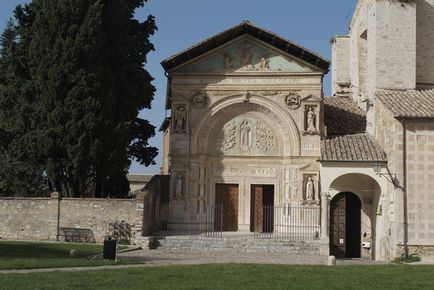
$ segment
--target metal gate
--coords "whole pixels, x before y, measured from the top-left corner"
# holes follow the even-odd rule
[[[263,206],[262,211],[262,222],[260,226],[255,226],[254,233],[255,238],[273,239],[271,238],[295,241],[301,241],[318,240],[320,236],[320,207],[316,205],[289,205],[280,207],[272,206]]]
[[[201,211],[195,206],[186,206],[180,205],[162,204],[160,207],[160,223],[159,234],[166,236],[178,236],[187,235],[191,237],[222,237],[222,230],[223,221],[222,206],[221,204],[211,205],[206,205]]]

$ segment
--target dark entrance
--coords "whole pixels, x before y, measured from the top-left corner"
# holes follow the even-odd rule
[[[340,258],[361,258],[361,201],[356,195],[350,192],[341,192],[332,199],[330,207],[330,254]]]
[[[273,232],[274,224],[274,185],[251,185],[250,227],[250,232]]]
[[[215,197],[215,204],[222,207],[221,216],[219,214],[216,210],[215,219],[217,221],[221,220],[222,231],[238,231],[238,184],[216,184]]]

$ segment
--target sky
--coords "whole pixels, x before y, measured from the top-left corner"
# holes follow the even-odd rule
[[[140,113],[141,117],[149,120],[156,127],[157,135],[150,140],[150,145],[159,148],[160,153],[155,160],[157,165],[146,167],[134,162],[130,169],[130,173],[143,173],[152,174],[159,173],[162,162],[162,133],[157,131],[167,113],[164,108],[167,82],[163,69],[160,64],[162,60],[203,40],[226,29],[238,24],[243,20],[248,20],[253,24],[271,31],[283,37],[299,44],[331,60],[331,50],[330,39],[337,34],[348,34],[348,28],[352,15],[357,0],[305,0],[301,1],[291,0],[148,0],[144,7],[137,9],[135,17],[140,20],[145,20],[150,13],[155,17],[158,30],[151,39],[156,49],[148,55],[148,62],[145,67],[154,78],[153,85],[157,88],[151,110],[145,110]],[[0,31],[3,31],[6,21],[13,15],[13,11],[16,5],[31,2],[23,0],[0,0]],[[324,79],[324,95],[330,95],[331,72]]]

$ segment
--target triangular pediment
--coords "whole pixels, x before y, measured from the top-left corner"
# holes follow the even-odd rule
[[[217,48],[207,54],[198,57],[177,68],[175,72],[194,73],[220,73],[243,72],[275,72],[298,73],[309,73],[317,71],[314,67],[303,61],[295,58],[265,43],[250,36],[243,36],[227,44]]]
[[[253,25],[248,21],[244,21],[237,25],[232,27],[162,61],[161,63],[166,72],[217,72],[244,71],[305,72],[316,72],[325,73],[329,70],[330,62],[318,54],[263,28]]]

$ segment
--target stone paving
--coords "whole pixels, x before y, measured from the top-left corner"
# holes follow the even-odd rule
[[[153,250],[144,249],[136,251],[128,252],[119,254],[119,259],[131,259],[141,261],[149,265],[157,266],[166,265],[183,265],[219,263],[237,263],[260,264],[278,264],[301,265],[327,265],[327,257],[317,255],[313,256],[309,255],[293,255],[278,253],[265,253],[257,252],[251,253],[227,251],[201,251],[197,252],[187,251],[175,251]],[[370,265],[383,263],[359,259],[353,259],[349,260],[338,260],[336,265],[346,265],[365,264]]]

